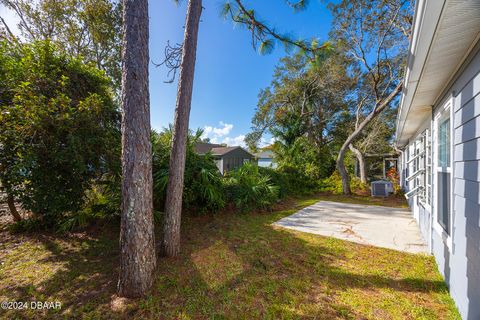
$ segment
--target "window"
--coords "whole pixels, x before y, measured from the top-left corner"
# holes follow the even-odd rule
[[[437,221],[447,234],[450,235],[451,195],[451,162],[450,147],[451,149],[450,140],[450,118],[439,120],[437,142],[437,155],[438,153],[437,165]]]
[[[430,130],[427,129],[425,132],[425,198],[425,203],[430,206],[431,205],[432,185],[432,155],[431,138],[431,134]]]
[[[450,119],[445,119],[439,126],[439,135],[438,139],[439,143],[438,149],[438,155],[439,167],[450,167]]]
[[[408,157],[407,165],[408,172],[406,180],[410,190],[406,195],[408,199],[416,195],[418,196],[418,200],[424,204],[430,204],[430,197],[429,193],[431,190],[431,178],[429,175],[430,147],[430,143],[429,130],[425,130],[422,134],[421,133],[410,146],[408,152]]]

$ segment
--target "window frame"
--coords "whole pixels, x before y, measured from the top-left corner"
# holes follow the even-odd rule
[[[452,242],[454,219],[454,174],[453,170],[454,166],[454,151],[453,147],[454,139],[454,130],[453,125],[454,121],[453,112],[453,98],[450,98],[437,113],[434,118],[433,132],[432,136],[434,140],[432,156],[432,174],[433,190],[432,205],[434,206],[433,215],[433,228],[442,238],[444,242],[451,251],[452,248]],[[450,197],[449,206],[449,223],[447,228],[441,225],[438,219],[439,212],[438,181],[438,174],[441,172],[445,172],[450,174],[449,180],[450,184],[450,188],[448,196]],[[449,128],[450,139],[448,147],[449,149],[449,167],[440,166],[439,153],[440,146],[439,142],[439,131],[440,125],[448,119],[449,121]]]

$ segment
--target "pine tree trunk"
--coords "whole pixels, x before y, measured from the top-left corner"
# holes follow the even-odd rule
[[[22,218],[20,214],[18,212],[16,208],[14,198],[12,195],[8,194],[7,195],[7,202],[10,212],[13,217],[14,221],[16,221],[17,222],[22,220]]]
[[[202,7],[202,0],[190,0],[188,4],[183,46],[182,58],[176,105],[174,124],[172,148],[169,167],[169,175],[165,208],[165,219],[163,239],[161,251],[164,256],[175,256],[179,254],[180,250],[180,231],[184,177],[186,154],[186,149],[189,125],[189,120],[195,68],[196,54],[198,31]]]
[[[122,198],[120,242],[121,256],[118,290],[119,296],[131,298],[144,296],[153,283],[153,274],[156,262],[154,235],[152,191],[152,155],[150,135],[150,120],[148,74],[149,57],[148,40],[149,36],[148,23],[148,0],[123,0],[123,20],[122,77]]]
[[[362,183],[366,184],[367,182],[366,169],[366,165],[365,158],[363,154],[360,150],[356,148],[351,144],[349,146],[350,150],[354,153],[357,159],[359,167],[360,175],[360,179]]]

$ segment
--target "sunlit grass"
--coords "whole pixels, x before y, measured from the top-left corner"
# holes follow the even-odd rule
[[[0,313],[1,318],[66,318],[109,319],[120,318],[187,319],[459,319],[459,315],[431,256],[411,254],[273,227],[273,222],[317,201],[333,199],[323,195],[301,199],[281,205],[281,209],[270,213],[237,214],[225,213],[195,217],[185,217],[182,232],[182,254],[176,258],[159,258],[155,284],[147,298],[138,300],[127,300],[122,308],[111,307],[117,281],[118,252],[117,226],[98,230],[95,237],[78,234],[67,237],[53,236],[12,236],[0,248],[0,298],[8,300],[28,300],[37,299],[58,300],[64,303],[61,310],[45,312],[21,311]]]

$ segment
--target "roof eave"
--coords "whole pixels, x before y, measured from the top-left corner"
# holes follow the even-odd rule
[[[405,75],[405,79],[398,113],[396,129],[396,147],[401,148],[407,144],[409,139],[404,133],[406,117],[411,111],[411,104],[419,83],[425,63],[428,58],[429,51],[434,38],[435,31],[441,16],[445,0],[420,0],[416,2],[415,14],[413,24],[412,40],[410,44]],[[429,106],[425,106],[418,116],[424,118],[429,111],[424,109],[432,108]]]

